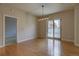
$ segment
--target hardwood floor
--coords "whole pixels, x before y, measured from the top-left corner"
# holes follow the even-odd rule
[[[3,48],[0,48],[0,55],[3,56],[61,56],[65,55],[70,56],[77,55],[78,57],[79,53],[79,47],[76,47],[72,44],[74,43],[68,42],[66,42],[58,40],[48,39],[34,39],[36,40],[31,40],[27,41],[17,44],[7,46]]]

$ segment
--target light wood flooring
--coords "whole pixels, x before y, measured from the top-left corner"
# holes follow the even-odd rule
[[[7,46],[2,48],[0,48],[0,55],[3,56],[79,56],[79,47],[74,46],[74,44],[70,42],[60,41],[60,40],[46,39],[34,39],[36,40],[31,40],[16,44]]]

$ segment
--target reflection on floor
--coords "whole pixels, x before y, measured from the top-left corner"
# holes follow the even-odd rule
[[[5,48],[0,48],[0,55],[12,56],[10,55],[14,56],[18,55],[19,56],[56,56],[69,55],[67,56],[74,55],[79,55],[79,48],[74,46],[73,43],[61,41],[60,40],[46,39],[34,39],[36,40],[31,40],[17,44],[4,47]]]

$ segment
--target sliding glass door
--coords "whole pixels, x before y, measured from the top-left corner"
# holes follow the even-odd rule
[[[48,23],[48,36],[49,38],[53,38],[53,29],[54,31],[53,26],[53,20],[49,20]]]
[[[55,19],[54,22],[54,38],[60,38],[61,35],[60,30],[61,29],[60,26],[60,19]]]
[[[55,19],[53,20],[49,20],[48,23],[48,31],[47,36],[48,34],[48,38],[56,38],[60,39],[61,37],[61,22],[60,24],[61,20],[59,19]]]

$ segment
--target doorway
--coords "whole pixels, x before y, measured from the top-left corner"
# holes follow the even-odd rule
[[[61,20],[59,19],[55,19],[53,20],[48,20],[48,33],[47,34],[48,38],[60,39],[61,37]]]
[[[13,17],[11,17],[5,16],[5,46],[11,45],[12,44],[16,44],[17,42],[17,19]]]

